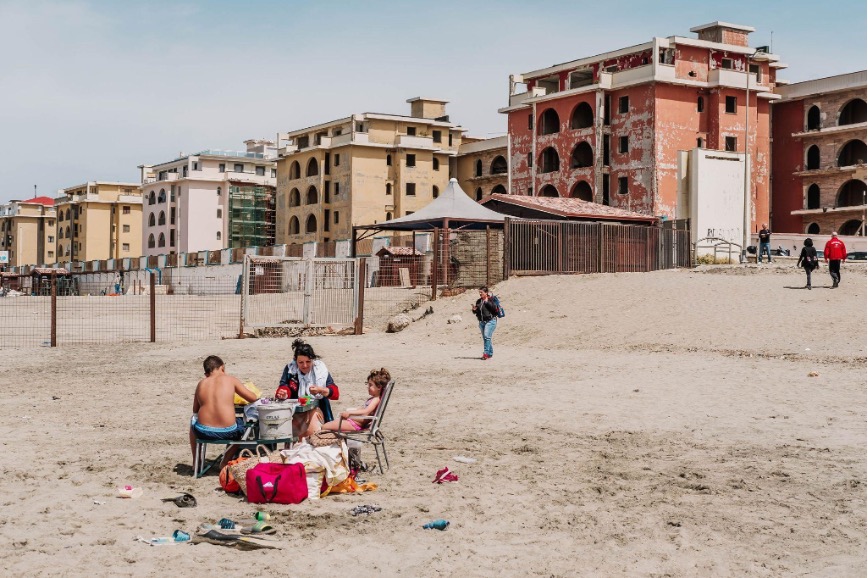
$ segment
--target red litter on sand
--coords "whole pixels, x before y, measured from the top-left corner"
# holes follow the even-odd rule
[[[445,482],[458,482],[458,475],[451,471],[447,466],[437,471],[435,478],[432,482],[433,483],[441,484]]]

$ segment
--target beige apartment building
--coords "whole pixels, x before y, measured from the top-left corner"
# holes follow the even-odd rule
[[[140,166],[142,181],[140,187],[144,204],[140,240],[144,255],[176,254],[239,247],[268,246],[274,245],[275,212],[274,207],[276,170],[273,141],[252,139],[245,141],[246,151],[207,150],[177,158],[160,164]]]
[[[54,202],[50,197],[41,196],[22,201],[15,200],[0,206],[0,253],[3,257],[0,267],[28,265],[52,264],[56,262],[55,245],[55,211]]]
[[[142,200],[137,183],[128,183],[101,181],[94,181],[57,191],[61,194],[54,200],[57,213],[57,261],[62,262],[87,261],[137,257],[141,255],[141,228]]]
[[[457,178],[460,186],[471,198],[480,201],[495,193],[506,194],[509,189],[508,140],[506,136],[485,139],[479,139],[465,136],[459,148],[457,162]]]
[[[278,149],[277,172],[277,210],[276,243],[282,244],[351,239],[353,225],[368,225],[411,214],[431,202],[447,185],[454,173],[463,130],[460,126],[450,122],[445,109],[448,101],[419,97],[410,99],[410,116],[375,113],[362,113],[280,135],[288,144]]]

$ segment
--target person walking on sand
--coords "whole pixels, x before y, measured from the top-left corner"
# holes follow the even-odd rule
[[[768,258],[768,262],[771,263],[772,261],[770,249],[771,239],[771,234],[767,224],[764,223],[761,230],[758,232],[759,242],[759,249],[757,255],[758,263],[762,263],[762,256],[764,251]]]
[[[497,326],[498,308],[494,300],[487,287],[481,287],[479,290],[479,298],[472,307],[472,310],[475,314],[479,322],[479,326],[483,339],[483,351],[482,360],[487,360],[493,356],[493,349],[492,340],[493,334]]]
[[[806,238],[803,243],[804,245],[798,260],[797,265],[803,267],[805,271],[807,279],[805,288],[811,290],[811,272],[819,267],[816,250],[813,245],[812,239]]]
[[[828,262],[829,266],[829,272],[833,282],[832,288],[837,288],[841,280],[840,267],[842,261],[846,260],[847,251],[844,243],[838,237],[837,232],[832,232],[832,237],[826,244],[824,248],[824,262]]]

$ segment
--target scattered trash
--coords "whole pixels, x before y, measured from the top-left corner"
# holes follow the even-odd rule
[[[257,520],[260,521],[266,521],[271,519],[271,516],[267,512],[259,511],[252,516]]]
[[[454,456],[453,459],[455,461],[466,464],[472,464],[477,462],[477,459],[460,455],[458,456]]]
[[[354,507],[351,511],[352,516],[357,516],[363,514],[368,515],[372,513],[381,511],[383,509],[377,505],[361,505]]]
[[[59,400],[62,399],[58,396],[52,396],[52,400]]]
[[[190,541],[191,538],[189,534],[180,530],[174,530],[172,537],[175,542],[185,542]]]
[[[450,522],[442,519],[438,519],[423,525],[423,529],[435,529],[443,531],[449,526]]]
[[[811,377],[818,377],[819,375],[819,373],[815,371],[811,371],[813,372],[809,372],[808,376]]]
[[[125,485],[117,487],[118,497],[123,498],[129,498],[134,499],[140,497],[143,493],[143,489],[139,487],[134,487],[130,485]]]
[[[190,542],[190,535],[177,529],[171,537],[155,537],[150,539],[146,539],[140,536],[136,537],[135,541],[143,542],[152,546],[165,546],[182,544]]]
[[[104,501],[98,500],[93,500],[93,504],[98,505],[104,505],[105,503]]]
[[[235,522],[231,520],[226,518],[222,518],[222,519],[218,521],[218,524],[221,529],[234,529],[236,526]]]
[[[432,482],[433,483],[441,484],[445,482],[458,482],[458,475],[450,471],[448,467],[445,467],[437,471],[435,478]]]
[[[172,502],[180,508],[193,507],[197,507],[197,502],[194,496],[188,493],[185,493],[181,495],[173,498],[164,498],[160,501],[167,502]]]

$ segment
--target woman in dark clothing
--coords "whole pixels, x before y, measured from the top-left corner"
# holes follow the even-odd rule
[[[494,300],[487,287],[481,287],[479,290],[480,297],[472,308],[479,322],[479,327],[482,334],[484,350],[481,360],[487,360],[493,356],[492,336],[497,325],[498,308]]]
[[[807,283],[805,287],[810,290],[811,288],[811,272],[819,266],[816,249],[813,246],[812,239],[806,238],[798,260],[797,265],[803,267],[806,273],[807,279]]]

